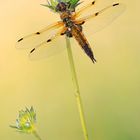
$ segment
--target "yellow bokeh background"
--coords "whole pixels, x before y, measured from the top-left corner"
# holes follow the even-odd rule
[[[35,0],[12,0],[0,1],[0,17],[1,21],[0,26],[0,111],[0,139],[3,140],[26,140],[36,139],[31,135],[26,135],[18,133],[9,127],[10,124],[14,124],[19,110],[32,106],[34,107],[37,113],[37,125],[38,131],[42,138],[42,140],[83,140],[83,136],[75,99],[68,59],[66,50],[59,54],[47,59],[36,61],[30,61],[28,57],[29,50],[18,51],[15,47],[15,42],[21,37],[44,27],[58,20],[59,19],[59,15],[53,13],[47,8],[40,6],[40,3],[44,3],[47,1]],[[89,59],[81,50],[76,42],[72,41],[72,48],[81,92],[89,135],[89,140],[140,140],[140,134],[140,67],[140,28],[139,7],[140,1],[119,0],[126,5],[126,9],[124,13],[111,24],[103,30],[91,36],[86,36],[90,43],[94,48],[95,55],[98,62],[94,66]],[[109,0],[99,0],[105,3]],[[91,0],[85,0],[86,4]]]

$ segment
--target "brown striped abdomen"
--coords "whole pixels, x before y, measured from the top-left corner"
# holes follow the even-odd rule
[[[81,32],[77,25],[73,25],[73,28],[72,26],[71,31],[73,36],[77,41],[87,55],[89,58],[90,56],[90,59],[94,62],[92,63],[96,62],[96,58],[95,60],[91,47],[90,49],[90,46],[87,40],[82,32],[82,30]]]

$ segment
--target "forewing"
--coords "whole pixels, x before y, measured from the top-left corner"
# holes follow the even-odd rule
[[[66,28],[64,27],[59,31],[54,34],[54,35],[49,38],[45,39],[47,40],[38,45],[30,51],[30,52],[29,56],[31,60],[35,60],[45,58],[47,58],[56,54],[60,52],[66,48],[65,39],[65,35],[63,34],[66,30]]]
[[[73,19],[77,19],[84,16],[88,14],[89,10],[91,13],[94,9],[95,4],[96,6],[97,0],[92,0],[91,2],[86,5],[82,5],[81,3],[82,7],[77,10],[76,11],[76,12],[73,17]],[[84,3],[83,2],[83,4],[84,4]]]
[[[109,24],[121,14],[122,14],[125,9],[125,5],[124,5],[120,3],[115,3],[113,4],[108,6],[98,11],[94,11],[92,14],[92,12],[87,14],[88,15],[80,18],[77,18],[75,21],[78,23],[84,23],[83,26],[83,31],[86,33],[91,35],[92,34],[102,29]]]
[[[60,21],[59,21],[55,23],[50,25],[45,28],[41,30],[31,34],[19,39],[16,44],[16,47],[20,49],[31,48],[33,48],[37,46],[43,42],[47,40],[47,38],[51,37],[52,35],[61,30],[61,29],[64,25],[64,23]]]

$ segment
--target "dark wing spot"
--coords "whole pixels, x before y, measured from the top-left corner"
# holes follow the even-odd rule
[[[86,22],[84,21],[81,23],[84,24]]]
[[[62,33],[60,34],[62,35],[66,34],[64,33],[66,32]]]
[[[17,41],[19,42],[23,40],[24,39],[22,38]]]
[[[47,42],[50,42],[51,40],[52,39],[48,39]]]
[[[86,22],[84,21],[81,22],[75,25],[82,25]]]
[[[112,5],[115,6],[119,5],[119,3],[118,3],[114,4]]]
[[[41,32],[36,32],[37,35],[41,34],[39,33]]]
[[[95,3],[95,1],[93,1],[92,4],[93,6]]]
[[[35,48],[31,50],[30,53],[33,53],[35,50]]]
[[[94,16],[96,16],[100,13],[98,12],[94,14],[96,15]]]
[[[79,24],[82,25],[86,22],[84,20],[82,23]]]

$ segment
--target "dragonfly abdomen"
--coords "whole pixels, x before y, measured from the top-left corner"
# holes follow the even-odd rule
[[[62,13],[61,14],[60,16],[64,23],[67,28],[66,32],[64,33],[69,37],[73,37],[74,35],[74,37],[82,48],[89,58],[94,62],[96,62],[96,58],[95,60],[93,53],[87,40],[82,32],[82,26],[79,24],[75,24],[71,19],[71,13],[68,11],[66,11]]]
[[[77,25],[75,25],[71,28],[71,32],[74,37],[82,48],[87,55],[93,62],[93,63],[96,62],[96,58],[95,60],[93,52],[87,40],[84,35],[80,29]]]

